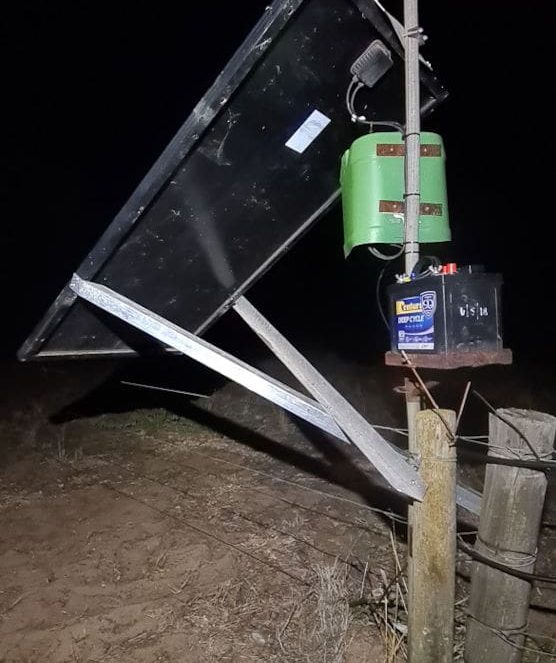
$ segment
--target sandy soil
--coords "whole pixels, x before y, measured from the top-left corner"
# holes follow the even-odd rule
[[[371,622],[365,615],[349,624],[335,623],[361,581],[366,561],[373,559],[363,584],[365,594],[380,587],[393,570],[388,526],[356,497],[304,472],[293,472],[283,464],[212,431],[157,410],[100,417],[29,429],[22,425],[3,460],[0,500],[0,637],[2,661],[181,661],[362,660],[361,651],[381,653],[380,637],[363,626]],[[328,597],[320,588],[319,574],[330,572],[340,580],[339,608],[331,603],[331,625],[319,634],[318,618]],[[313,489],[343,496],[348,502],[326,497]]]
[[[353,458],[332,446],[323,449],[286,416],[227,387],[201,409],[188,410],[181,418],[168,409],[149,408],[117,413],[86,414],[82,406],[52,422],[53,403],[33,397],[19,411],[10,406],[0,422],[3,449],[0,470],[0,662],[129,662],[274,661],[316,663],[389,662],[394,640],[402,648],[405,619],[401,581],[386,591],[389,622],[395,635],[385,636],[384,622],[367,603],[377,604],[396,576],[395,550],[404,564],[403,526],[396,526],[393,539],[390,519],[369,509],[369,504],[380,505],[384,497]],[[460,622],[465,608],[466,583],[459,578]],[[222,420],[222,411],[232,412],[231,422]],[[253,423],[250,434],[242,425],[247,419]]]

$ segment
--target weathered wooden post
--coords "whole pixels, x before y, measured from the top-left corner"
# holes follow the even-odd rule
[[[475,549],[483,555],[497,562],[522,571],[532,572],[535,566],[537,544],[548,478],[542,470],[488,464],[486,471],[479,528]],[[531,587],[530,583],[476,561],[473,566],[471,591],[464,658],[467,663],[518,663],[522,660],[523,631],[527,625]],[[529,444],[540,458],[552,452],[556,426],[556,418],[547,414],[517,409],[501,409],[489,417],[489,455],[509,459],[535,459]]]
[[[418,453],[418,448],[416,436],[416,417],[421,408],[421,392],[418,384],[407,378],[404,381],[403,392],[405,396],[407,421],[408,425],[408,451],[412,456],[417,457]]]
[[[455,587],[456,517],[455,489],[456,485],[456,452],[453,437],[456,417],[455,412],[448,410],[424,410],[415,414],[416,428],[416,439],[420,460],[419,473],[426,486],[426,493],[422,503],[416,503],[411,507],[409,538],[409,609],[408,642],[410,663],[452,663]]]

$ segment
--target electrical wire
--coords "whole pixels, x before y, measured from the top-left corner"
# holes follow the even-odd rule
[[[357,114],[355,113],[355,109],[354,105],[356,96],[360,90],[364,87],[364,84],[358,81],[355,77],[352,82],[354,83],[349,99],[349,107],[352,117],[358,118]]]
[[[385,265],[381,270],[377,279],[376,284],[375,292],[377,305],[381,318],[388,331],[390,330],[390,325],[384,311],[384,309],[381,298],[381,294],[380,290],[383,277],[388,265]]]
[[[367,247],[373,256],[385,261],[391,261],[399,257],[403,254],[404,250],[404,245],[393,244],[389,245],[399,248],[394,254],[383,254],[380,250],[373,246]]]
[[[348,112],[353,121],[355,114],[352,107],[351,96],[353,88],[357,83],[357,79],[354,77],[351,81],[346,90],[345,104]]]
[[[354,107],[356,97],[358,93],[365,85],[359,81],[356,77],[353,77],[346,91],[346,106],[349,114],[353,122],[355,122],[368,125],[371,133],[374,125],[391,127],[404,134],[404,128],[400,123],[389,120],[368,120],[365,116],[357,114]]]
[[[380,316],[387,330],[390,331],[390,325],[384,310],[381,295],[381,286],[384,275],[388,265],[386,265],[380,271],[376,281],[375,294],[376,301]],[[367,247],[372,255],[385,261],[390,262],[401,256],[404,250],[404,246],[402,245],[397,253],[388,256],[382,253],[375,247]],[[424,272],[415,276],[414,280],[417,280],[433,274],[432,267],[439,262],[437,258],[433,256],[424,256],[423,259],[428,259],[431,263]]]
[[[412,278],[412,282],[414,282],[433,275],[431,268],[427,268],[425,271],[419,274],[415,274]]]
[[[440,268],[441,262],[437,256],[422,255],[418,260],[414,266],[413,269],[414,278],[416,279],[431,275],[434,271],[434,269]]]

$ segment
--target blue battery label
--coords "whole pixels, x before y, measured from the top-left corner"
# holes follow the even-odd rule
[[[435,350],[434,325],[434,314],[436,310],[436,291],[425,291],[418,295],[401,299],[395,302],[395,327],[397,342],[397,350]]]

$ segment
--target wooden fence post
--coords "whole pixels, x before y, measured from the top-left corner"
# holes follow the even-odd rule
[[[455,489],[456,485],[456,452],[451,433],[454,429],[456,416],[451,410],[424,410],[416,414],[416,438],[420,459],[419,473],[426,487],[426,492],[423,502],[412,505],[409,535],[409,612],[408,635],[409,663],[452,663],[455,587],[456,517]]]
[[[548,478],[543,471],[502,465],[488,464],[486,471],[479,528],[475,549],[483,555],[497,562],[522,571],[534,572],[537,544]],[[531,587],[530,583],[476,561],[472,571],[472,580],[464,658],[467,663],[520,663],[523,653],[518,647],[523,646],[524,636],[520,634],[527,626]],[[535,459],[526,439],[540,457],[544,457],[552,451],[556,427],[556,418],[546,414],[525,410],[501,409],[489,417],[489,455],[509,459]]]

